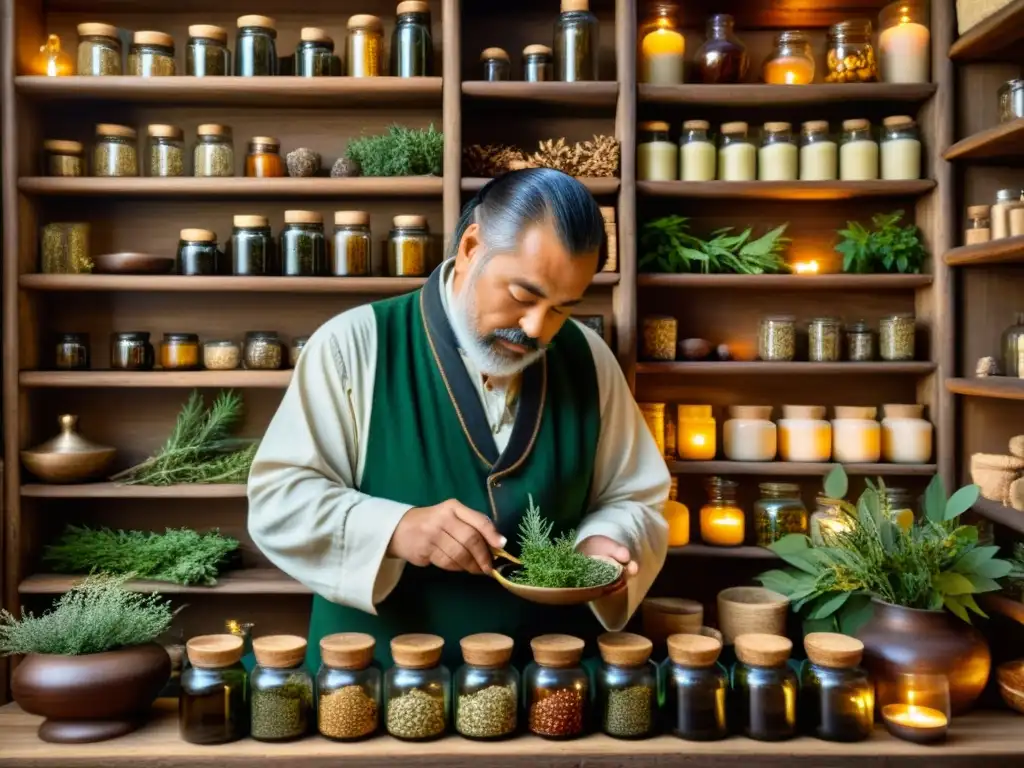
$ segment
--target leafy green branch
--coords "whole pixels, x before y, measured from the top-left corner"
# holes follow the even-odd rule
[[[788,224],[784,224],[755,239],[751,239],[753,229],[748,227],[738,234],[734,234],[734,228],[724,228],[712,232],[706,241],[690,233],[688,217],[670,215],[647,222],[641,230],[640,239],[641,257],[638,264],[642,271],[669,273],[730,273],[756,275],[784,272],[788,270],[783,254],[790,241],[784,235]]]
[[[849,221],[846,229],[839,230],[840,240],[834,249],[843,256],[843,272],[863,274],[876,273],[920,273],[928,254],[924,246],[919,228],[912,224],[899,226],[905,212],[897,211],[889,214],[876,214],[871,221],[873,229],[869,229],[857,222]]]

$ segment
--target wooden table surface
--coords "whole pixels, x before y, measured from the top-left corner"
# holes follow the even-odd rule
[[[356,765],[362,768],[392,768],[396,765],[429,766],[436,768],[549,768],[575,766],[647,766],[702,765],[725,766],[857,766],[980,766],[983,759],[992,767],[1024,766],[1024,718],[1009,712],[983,712],[954,720],[949,739],[944,745],[925,747],[895,740],[879,725],[872,739],[856,744],[840,744],[805,738],[772,744],[740,738],[708,743],[689,742],[666,736],[640,741],[623,741],[601,736],[558,742],[526,736],[499,743],[474,742],[454,736],[423,744],[409,744],[385,736],[354,744],[339,744],[316,736],[287,744],[265,744],[249,739],[222,746],[196,746],[179,739],[173,700],[157,701],[155,716],[147,726],[123,738],[95,744],[56,745],[39,742],[35,732],[41,718],[24,713],[14,704],[0,708],[0,766],[57,766],[70,768],[122,766],[166,768],[244,766],[321,766]]]

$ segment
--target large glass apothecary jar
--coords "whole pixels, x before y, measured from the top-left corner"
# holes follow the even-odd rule
[[[933,425],[923,417],[923,404],[884,404],[883,408],[882,431],[882,457],[887,462],[906,464],[924,464],[931,460],[933,445]]]
[[[759,484],[760,497],[754,506],[754,522],[757,546],[767,547],[784,536],[792,533],[807,534],[809,519],[807,510],[800,496],[800,486],[796,484],[771,482]]]
[[[230,252],[231,274],[241,276],[255,276],[278,274],[274,241],[268,219],[263,215],[233,215],[233,227],[229,248]]]
[[[711,476],[706,483],[708,500],[700,509],[700,525],[701,537],[704,544],[715,546],[741,546],[745,538],[745,515],[737,500],[738,486],[737,482]]]
[[[913,118],[906,116],[894,116],[883,119],[883,129],[880,147],[881,165],[881,179],[886,180],[915,180],[921,178],[921,143],[917,126]]]
[[[878,69],[875,51],[872,41],[873,29],[871,20],[855,19],[832,25],[828,30],[826,62],[827,66],[826,82],[846,83],[875,82],[878,78]]]
[[[336,276],[366,276],[370,274],[372,261],[372,243],[369,212],[364,211],[335,211],[334,216],[334,241],[329,273]]]
[[[841,345],[841,323],[837,318],[829,317],[818,317],[810,320],[808,324],[808,360],[812,362],[834,362],[839,360]]]
[[[639,22],[638,69],[638,78],[641,83],[664,85],[682,84],[684,80],[685,48],[685,38],[678,20],[678,7],[677,3],[658,0],[649,5],[645,17]]]
[[[89,76],[102,76],[121,75],[123,71],[123,50],[120,40],[118,28],[105,23],[85,22],[77,25],[78,42],[76,71],[78,75]]]
[[[778,421],[779,441],[779,458],[783,461],[806,462],[824,462],[830,459],[832,451],[832,433],[830,424],[825,418],[826,406],[783,405],[783,418]]]
[[[863,119],[851,119],[843,121],[843,132],[839,153],[839,169],[840,179],[844,181],[857,180],[874,180],[879,178],[879,146],[872,133],[870,121]]]
[[[838,147],[830,135],[828,121],[808,121],[801,124],[799,163],[799,179],[803,181],[819,181],[836,180],[838,176]]]
[[[393,218],[393,225],[388,237],[388,272],[390,277],[422,277],[427,275],[430,238],[426,217],[421,215],[398,215]]]
[[[881,79],[888,83],[930,83],[930,56],[931,42],[929,24],[929,2],[925,0],[899,0],[885,6],[879,16],[878,58],[881,71]]]
[[[327,248],[322,215],[314,211],[287,210],[284,214],[284,226],[281,231],[279,249],[282,272],[284,276],[317,276],[326,274],[326,260]]]
[[[913,360],[915,351],[915,344],[916,322],[914,315],[910,313],[902,313],[881,318],[879,325],[879,353],[883,361],[900,361]]]
[[[46,140],[43,144],[44,156],[43,171],[46,176],[57,177],[79,177],[84,175],[84,147],[80,142],[64,140]]]
[[[495,633],[479,633],[462,638],[460,642],[464,663],[456,673],[453,685],[453,697],[455,730],[463,737],[480,740],[496,740],[513,736],[517,730],[520,683],[519,674],[510,662],[514,647],[513,638]]]
[[[584,648],[583,640],[569,635],[549,634],[536,637],[530,642],[534,660],[525,668],[523,677],[524,697],[529,730],[535,734],[552,739],[571,739],[584,735],[588,721],[591,695],[589,677],[580,662]]]
[[[234,76],[271,76],[279,74],[279,64],[276,48],[277,29],[275,19],[266,16],[249,14],[238,17],[236,22],[237,30],[235,50]]]
[[[732,727],[749,738],[762,741],[778,741],[794,738],[797,728],[797,698],[799,685],[795,674],[788,665],[793,643],[788,638],[776,635],[754,633],[741,635],[735,638],[735,650],[738,660],[733,675],[732,691],[733,715]]]
[[[639,123],[637,145],[637,178],[641,181],[676,181],[679,168],[678,147],[671,139],[669,133],[669,123],[660,121]]]
[[[382,696],[382,675],[379,667],[373,663],[375,640],[371,635],[360,633],[339,633],[323,637],[320,642],[321,665],[316,678],[317,701],[317,721],[319,733],[327,738],[339,741],[354,741],[372,736],[378,730]]]
[[[231,130],[228,126],[217,124],[200,124],[197,129],[197,142],[193,151],[193,172],[195,177],[229,177],[235,174],[235,162]]]
[[[396,77],[409,77],[428,76],[433,73],[433,62],[434,56],[431,25],[431,18],[428,3],[422,0],[404,0],[397,5],[395,27],[392,34],[390,60],[390,75]]]
[[[135,76],[149,77],[158,76],[172,76],[176,74],[174,42],[172,36],[156,31],[135,31],[133,35],[133,41],[129,48],[127,74]]]
[[[749,58],[746,47],[734,32],[734,18],[727,14],[716,14],[709,17],[706,27],[706,40],[698,50],[695,59],[701,82],[709,84],[732,84],[744,81],[749,65]]]
[[[400,739],[410,741],[427,741],[443,736],[447,728],[449,716],[451,677],[448,669],[440,663],[444,641],[440,636],[426,634],[405,634],[394,637],[390,642],[394,666],[385,673],[385,693],[386,727],[389,734]]]
[[[350,77],[376,77],[384,74],[384,47],[383,26],[379,17],[367,14],[358,14],[348,18],[346,40],[346,74]]]
[[[726,181],[754,181],[757,177],[757,149],[748,134],[748,124],[744,122],[731,122],[722,124],[718,158],[718,179]]]
[[[682,132],[679,140],[680,150],[679,154],[680,160],[679,178],[684,181],[710,181],[715,179],[717,170],[717,152],[714,141],[709,136],[710,123],[703,120],[687,120],[682,125]]]
[[[147,153],[147,175],[153,177],[176,177],[183,176],[185,172],[185,150],[182,129],[172,125],[153,124],[147,127],[148,140]]]
[[[700,634],[673,634],[666,639],[670,662],[667,666],[665,680],[665,701],[663,711],[663,729],[681,738],[693,741],[707,741],[723,739],[728,735],[727,712],[728,679],[723,668],[717,663],[722,649],[721,639]]]
[[[598,79],[599,66],[599,26],[597,17],[589,9],[589,0],[560,0],[561,12],[555,24],[553,49],[555,76],[556,80],[566,82],[593,81]]]
[[[766,59],[762,67],[762,80],[768,84],[802,85],[812,83],[815,75],[815,60],[808,35],[800,31],[786,31],[775,37],[773,50]]]
[[[853,463],[873,463],[878,461],[881,455],[881,428],[877,418],[877,409],[873,406],[835,406],[835,417],[832,421],[832,457],[834,461],[842,464]]]
[[[250,736],[259,741],[289,741],[301,738],[310,732],[314,718],[313,681],[304,664],[307,646],[305,638],[289,635],[273,635],[253,639],[256,664],[250,675],[251,699],[251,719]]]
[[[758,356],[760,360],[772,362],[785,362],[794,360],[796,341],[795,317],[787,315],[773,315],[764,317],[759,321],[758,346]]]
[[[480,57],[480,64],[482,71],[482,79],[489,82],[506,81],[510,80],[511,66],[509,56],[505,50],[497,47],[493,47],[482,50]]]
[[[771,420],[772,406],[729,406],[729,419],[723,424],[723,435],[724,451],[727,458],[734,461],[773,461],[777,450],[777,428]]]
[[[816,500],[815,512],[810,516],[810,536],[815,546],[821,546],[832,545],[827,539],[830,535],[848,533],[854,525],[854,521],[829,499],[820,495]]]
[[[523,60],[523,82],[546,82],[554,79],[553,62],[553,52],[549,46],[538,44],[533,44],[525,47],[522,52]]]
[[[209,230],[194,228],[180,229],[180,237],[177,250],[176,273],[180,275],[195,276],[206,276],[216,274],[218,266],[218,250],[215,233]]]
[[[854,637],[835,633],[816,632],[805,635],[804,644],[809,663],[801,671],[800,706],[803,732],[825,741],[854,742],[868,739],[873,731],[874,715],[874,688],[865,671],[860,666],[865,645]]]
[[[227,46],[228,32],[217,25],[197,24],[188,26],[188,39],[185,59],[187,76],[226,76],[230,74],[231,56]]]
[[[136,131],[131,127],[113,124],[97,124],[93,155],[92,172],[95,177],[133,177],[139,175]]]
[[[334,42],[323,29],[314,27],[303,27],[300,31],[300,40],[296,47],[294,55],[293,66],[294,75],[302,77],[321,77],[334,75]]]
[[[792,181],[798,179],[798,149],[793,137],[791,124],[787,122],[769,122],[764,124],[760,148],[758,154],[758,179],[764,181]]]
[[[185,741],[198,744],[223,744],[241,739],[249,735],[250,725],[249,688],[247,674],[241,662],[243,651],[243,638],[228,634],[196,636],[187,641],[186,650],[189,664],[181,673],[178,720],[180,737]]]
[[[612,737],[626,739],[640,739],[652,736],[657,726],[658,688],[657,667],[649,660],[653,649],[652,641],[642,636],[626,632],[609,632],[600,636],[597,641],[602,663],[596,675],[597,700],[596,709],[602,731]]]

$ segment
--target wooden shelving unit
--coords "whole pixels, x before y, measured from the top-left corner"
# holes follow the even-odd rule
[[[1019,44],[1024,34],[1024,0],[1012,0],[1011,2],[960,36],[949,48],[949,57],[958,63],[1005,61],[1019,62]]]
[[[944,154],[944,160],[968,160],[977,161],[987,160],[996,161],[1003,159],[1024,156],[1024,118],[1019,118],[1008,122],[1002,123],[970,135],[952,145]]]
[[[708,288],[766,291],[887,291],[910,290],[928,287],[932,282],[932,276],[927,274],[858,275],[854,274],[786,275],[691,274],[643,273],[637,276],[638,287],[691,288],[695,289]]]
[[[18,190],[28,195],[92,197],[97,196],[117,196],[171,198],[215,197],[220,198],[351,198],[440,197],[442,193],[442,179],[435,177],[369,178],[273,178],[257,179],[237,177],[219,178],[78,178],[21,177],[18,181]]]
[[[127,583],[130,589],[141,592],[158,592],[171,595],[217,595],[221,596],[238,595],[308,595],[312,592],[306,587],[275,568],[254,568],[229,571],[219,577],[216,586],[186,586],[166,582],[144,581],[134,581]],[[44,573],[28,576],[19,584],[19,592],[24,595],[58,595],[66,591],[83,577],[80,576]]]
[[[805,201],[834,201],[861,198],[916,196],[927,193],[935,188],[935,182],[927,179],[908,181],[831,181],[825,182],[805,181],[789,182],[767,181],[738,182],[718,181],[701,182],[673,181],[658,182],[642,181],[637,183],[637,194],[654,197],[660,197]]]
[[[990,377],[953,378],[946,380],[946,388],[952,393],[969,397],[1008,400],[1024,400],[1024,380],[1016,378],[999,376],[988,376]]]
[[[615,81],[566,83],[562,82],[534,82],[512,81],[497,82],[479,81],[462,82],[462,95],[468,99],[490,102],[522,102],[560,106],[570,109],[581,107],[603,107],[614,109],[619,95],[619,83]]]
[[[585,178],[581,180],[594,195],[610,195],[618,191],[620,187],[620,180],[616,178]],[[476,192],[483,188],[490,179],[477,177],[475,178],[462,178],[461,189],[466,192]]]
[[[780,362],[744,361],[736,362],[641,362],[637,364],[637,374],[670,375],[674,374],[743,376],[752,375],[771,375],[855,376],[871,374],[884,375],[906,374],[913,375],[927,374],[935,370],[936,364],[927,361],[850,363]]]
[[[167,371],[157,369],[152,371],[120,371],[114,370],[66,371],[21,371],[19,379],[22,388],[285,388],[291,377],[291,370]]]
[[[950,266],[971,266],[997,264],[1010,264],[1024,262],[1024,236],[1017,236],[1004,238],[984,243],[956,247],[947,252],[945,256],[946,264]]]
[[[698,544],[689,544],[682,547],[673,547],[669,549],[669,555],[673,557],[716,558],[744,559],[749,560],[774,560],[779,559],[775,553],[768,549],[755,546],[721,547]]]
[[[28,498],[77,499],[221,499],[246,497],[246,486],[242,484],[188,484],[164,486],[128,485],[106,482],[63,485],[41,484],[26,484],[21,487],[21,496]]]
[[[927,101],[938,89],[935,83],[921,84],[861,83],[850,84],[818,83],[802,86],[751,84],[705,85],[660,85],[638,84],[638,100],[642,103],[673,104],[708,107],[768,107],[773,108],[807,106],[854,101],[889,102],[913,106]]]

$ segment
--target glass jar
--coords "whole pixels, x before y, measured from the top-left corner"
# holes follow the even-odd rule
[[[433,62],[434,56],[429,5],[424,0],[404,0],[398,4],[396,11],[396,22],[391,41],[390,74],[396,77],[411,77],[428,76],[433,73]]]
[[[687,120],[682,125],[682,133],[679,140],[680,148],[680,170],[679,177],[684,181],[709,181],[714,180],[716,175],[717,153],[714,142],[709,136],[709,122],[702,120]]]
[[[294,338],[289,348],[289,361],[290,367],[295,368],[302,352],[309,340],[309,336],[303,336]]]
[[[1001,86],[998,92],[1000,118],[1000,122],[1009,122],[1024,117],[1024,79],[1012,79]]]
[[[885,498],[889,516],[892,522],[898,526],[905,532],[909,532],[915,522],[914,499],[913,495],[908,489],[893,487],[885,487]]]
[[[184,150],[183,133],[181,129],[170,125],[149,125],[147,129],[148,137],[148,150],[147,175],[151,177],[179,177],[184,175]]]
[[[756,171],[757,157],[758,152],[752,140],[748,136],[748,125],[744,122],[730,122],[722,125],[720,143],[718,154],[718,179],[726,181],[754,181],[757,177]]]
[[[427,260],[430,243],[426,217],[418,215],[398,215],[393,218],[393,228],[389,231],[388,248],[388,269],[390,277],[422,277],[427,275]]]
[[[44,156],[44,175],[54,177],[79,177],[84,175],[84,149],[81,142],[61,140],[48,140],[43,142]]]
[[[187,27],[189,36],[186,51],[186,76],[230,76],[230,53],[227,47],[228,32],[222,28],[214,25],[198,24]]]
[[[872,44],[872,25],[870,21],[857,19],[841,22],[830,27],[827,36],[827,51],[826,60],[828,72],[824,81],[837,83],[864,82],[875,82],[878,78],[878,71],[874,48]]]
[[[777,432],[775,424],[771,420],[772,406],[729,406],[730,418],[723,424],[723,441],[726,458],[733,461],[771,461],[775,459],[777,448]]]
[[[760,360],[776,362],[792,361],[795,356],[795,317],[786,315],[778,315],[761,318],[759,326],[758,345],[758,356]]]
[[[762,80],[768,84],[804,85],[812,83],[815,75],[815,62],[809,38],[806,33],[798,31],[786,31],[775,37],[773,50],[766,59],[762,67]]]
[[[583,640],[569,635],[548,634],[536,637],[530,642],[534,660],[525,668],[523,681],[525,706],[528,716],[528,728],[533,734],[552,739],[572,739],[584,735],[589,718],[590,682],[587,673],[579,663],[585,646]]]
[[[688,460],[707,461],[714,459],[717,452],[717,442],[716,437],[717,427],[711,405],[678,405],[675,430],[666,429],[666,443],[670,432],[674,432],[673,443],[680,459]],[[672,455],[666,446],[667,455]],[[671,419],[668,426],[672,426]]]
[[[57,334],[55,346],[55,368],[59,370],[86,370],[90,369],[89,344],[89,335],[85,333],[75,333],[61,333]]]
[[[442,737],[446,731],[449,717],[451,677],[448,669],[440,663],[444,641],[440,636],[426,634],[402,634],[391,639],[391,650],[395,665],[385,673],[386,728],[389,734],[399,739],[409,741],[426,741]]]
[[[176,268],[176,274],[189,276],[214,275],[217,271],[218,251],[215,233],[204,229],[189,228],[181,230],[177,253]]]
[[[194,177],[230,177],[235,175],[235,163],[231,130],[228,126],[213,124],[202,124],[197,127],[197,142],[193,151],[194,171]]]
[[[727,694],[729,683],[725,672],[717,662],[722,649],[721,639],[699,634],[672,634],[667,641],[669,660],[665,681],[664,729],[683,739],[694,741],[708,741],[724,739],[728,736],[727,717]]]
[[[276,51],[276,21],[272,18],[260,15],[244,15],[237,18],[237,33],[236,37],[234,75],[239,76],[273,76],[279,74],[279,63]]]
[[[832,452],[832,436],[830,423],[824,419],[826,408],[821,406],[783,405],[783,418],[778,421],[779,439],[779,456],[782,461],[805,462],[828,462]]]
[[[737,501],[738,483],[716,477],[711,477],[705,482],[709,500],[700,509],[700,526],[702,543],[715,546],[741,546],[745,538],[745,516]]]
[[[251,331],[246,333],[243,351],[243,368],[250,370],[277,370],[281,368],[283,356],[283,346],[277,333],[272,331]]]
[[[366,14],[350,16],[347,23],[346,54],[347,76],[352,77],[376,77],[384,74],[383,67],[383,28],[379,17]]]
[[[882,138],[880,146],[881,166],[881,179],[886,180],[915,180],[921,178],[921,144],[916,123],[910,116],[894,116],[884,118]]]
[[[899,0],[884,6],[879,17],[878,57],[883,81],[889,83],[930,83],[930,53],[931,43],[929,25],[929,3],[925,0]]]
[[[99,177],[133,177],[139,175],[139,170],[136,143],[136,130],[127,126],[108,124],[97,124],[96,129],[96,136],[93,153],[93,175]]]
[[[197,334],[189,333],[165,333],[160,348],[160,365],[163,370],[196,370],[200,368],[200,355],[199,338]]]
[[[877,462],[881,455],[881,429],[877,417],[877,409],[873,406],[864,407],[858,406],[835,406],[835,418],[832,422],[832,457],[835,462],[844,464],[871,463]]]
[[[87,76],[112,76],[123,75],[123,50],[120,40],[118,28],[104,23],[87,22],[78,24],[77,74]]]
[[[1002,351],[1000,362],[1000,368],[1002,375],[1012,377],[1020,377],[1020,370],[1018,354],[1019,339],[1024,336],[1024,312],[1016,312],[1014,324],[1006,328],[1001,335],[1000,347]]]
[[[840,179],[844,181],[857,180],[874,180],[879,178],[879,147],[872,134],[870,121],[862,119],[843,120],[843,133],[839,153]]]
[[[770,122],[764,124],[761,146],[758,155],[758,179],[764,181],[795,181],[798,177],[798,149],[792,134],[791,124],[786,122]]]
[[[638,403],[639,408],[647,426],[653,437],[660,455],[666,455],[665,430],[665,413],[666,407],[665,403]]]
[[[865,670],[860,667],[864,646],[860,640],[846,635],[822,632],[815,632],[805,635],[804,644],[809,663],[802,669],[800,694],[803,732],[823,740],[839,742],[853,742],[865,740],[872,735],[874,720],[874,688]]]
[[[320,640],[321,664],[316,681],[318,701],[317,716],[319,734],[336,741],[356,741],[373,735],[378,731],[382,696],[382,673],[374,663],[375,639],[371,635],[360,633],[340,633],[325,636]]]
[[[677,494],[677,485],[675,491],[670,491],[670,497],[665,503],[663,510],[663,515],[668,525],[668,547],[684,547],[690,543],[690,513],[688,507],[672,497]],[[672,478],[677,482],[678,478]]]
[[[255,740],[271,742],[293,741],[309,734],[314,717],[313,680],[304,665],[307,645],[304,638],[288,635],[271,635],[253,639],[253,649],[256,659],[256,665],[250,674],[251,700],[251,723],[250,734]]]
[[[234,275],[249,276],[273,275],[278,273],[274,241],[267,217],[256,215],[234,215],[233,220],[233,227],[230,243],[231,273]]]
[[[599,79],[599,26],[597,18],[589,9],[589,0],[561,0],[561,12],[555,24],[554,35],[554,45],[555,79],[564,82],[594,81]]]
[[[802,124],[801,129],[799,161],[799,180],[804,181],[823,181],[836,180],[838,176],[838,147],[829,134],[829,125],[827,121],[807,121]]]
[[[696,54],[696,64],[702,82],[709,84],[736,84],[745,80],[749,64],[749,59],[746,47],[735,34],[733,16],[726,14],[714,14],[707,21],[706,40]]]
[[[133,41],[129,48],[128,59],[128,75],[147,77],[160,76],[172,76],[176,74],[175,52],[173,38],[165,33],[154,31],[136,31],[133,35]]]
[[[505,50],[495,47],[491,47],[482,51],[480,58],[483,80],[493,82],[510,80],[510,74],[511,68],[509,56]]]
[[[649,660],[654,646],[651,640],[636,634],[625,632],[610,632],[601,635],[597,641],[603,663],[596,674],[597,712],[603,733],[616,738],[627,739],[643,739],[654,735],[657,725],[658,691],[658,668]]]
[[[553,60],[551,48],[545,45],[535,44],[527,46],[523,49],[523,78],[525,82],[544,82],[553,80]]]
[[[861,320],[846,326],[847,359],[852,362],[869,362],[875,360],[875,343],[874,332],[865,321]]]
[[[796,735],[798,682],[794,672],[787,666],[793,644],[788,638],[766,634],[744,634],[735,638],[735,651],[738,659],[733,678],[734,728],[749,738],[762,741],[776,741],[790,739]]]
[[[678,145],[669,138],[669,123],[658,121],[640,123],[637,150],[637,179],[641,181],[671,181],[677,179],[679,167]]]
[[[795,483],[759,483],[760,497],[754,506],[754,516],[757,546],[767,547],[784,536],[793,533],[806,535],[808,531],[808,512],[800,496],[800,486]]]
[[[506,738],[515,734],[517,727],[518,705],[520,680],[517,671],[510,664],[514,644],[512,638],[500,634],[482,633],[465,637],[460,642],[465,663],[456,673],[453,686],[455,729],[462,737],[479,740],[493,740]]]
[[[285,165],[280,155],[280,141],[274,137],[256,136],[251,138],[248,147],[248,151],[245,161],[245,177],[266,178],[273,178],[286,176]]]
[[[642,83],[661,85],[675,85],[684,83],[685,45],[685,38],[678,20],[678,7],[676,3],[658,0],[647,7],[647,16],[639,23],[638,68],[638,80]]]
[[[976,205],[967,207],[968,220],[965,235],[964,245],[972,245],[989,242],[991,237],[990,205]]]
[[[223,744],[241,739],[249,735],[250,725],[249,687],[246,672],[241,662],[243,643],[241,638],[228,634],[196,636],[187,641],[186,651],[189,664],[182,672],[180,680],[179,714],[179,733],[184,741],[199,744]]]
[[[1024,196],[1024,192],[1016,188],[1006,188],[997,191],[995,204],[990,207],[991,231],[991,240],[1002,239],[1010,236],[1010,211],[1020,206]]]
[[[658,361],[673,361],[676,357],[677,335],[677,321],[674,317],[666,315],[649,315],[642,318],[642,338],[641,355],[643,359]]]
[[[115,332],[111,334],[110,365],[111,370],[142,371],[152,370],[155,364],[155,354],[148,332]]]
[[[831,541],[833,536],[850,532],[853,528],[855,522],[844,512],[830,500],[820,495],[816,500],[816,508],[810,519],[810,535],[812,542],[815,546],[833,546],[835,542]]]
[[[364,211],[336,211],[334,215],[334,243],[330,273],[336,276],[368,276],[371,270],[372,260],[372,243],[369,212]]]
[[[280,254],[283,276],[317,276],[326,274],[326,244],[322,215],[313,211],[295,211],[289,210],[284,213],[284,226],[280,234]]]
[[[84,274],[93,272],[93,263],[90,257],[90,224],[81,222],[52,222],[42,227],[40,238],[40,260],[41,272],[45,274]]]
[[[211,340],[205,342],[203,346],[203,367],[209,370],[233,370],[238,368],[241,360],[241,349],[239,344],[232,340]]]
[[[825,317],[820,317],[809,320],[808,329],[808,359],[812,362],[834,362],[840,360],[840,322],[837,318]]]
[[[300,40],[294,53],[293,72],[295,76],[308,77],[333,76],[334,42],[322,28],[304,27],[300,31]]]
[[[913,360],[915,351],[915,329],[916,325],[914,315],[909,313],[902,313],[882,318],[880,322],[879,339],[879,350],[881,359],[887,361],[898,361]]]

